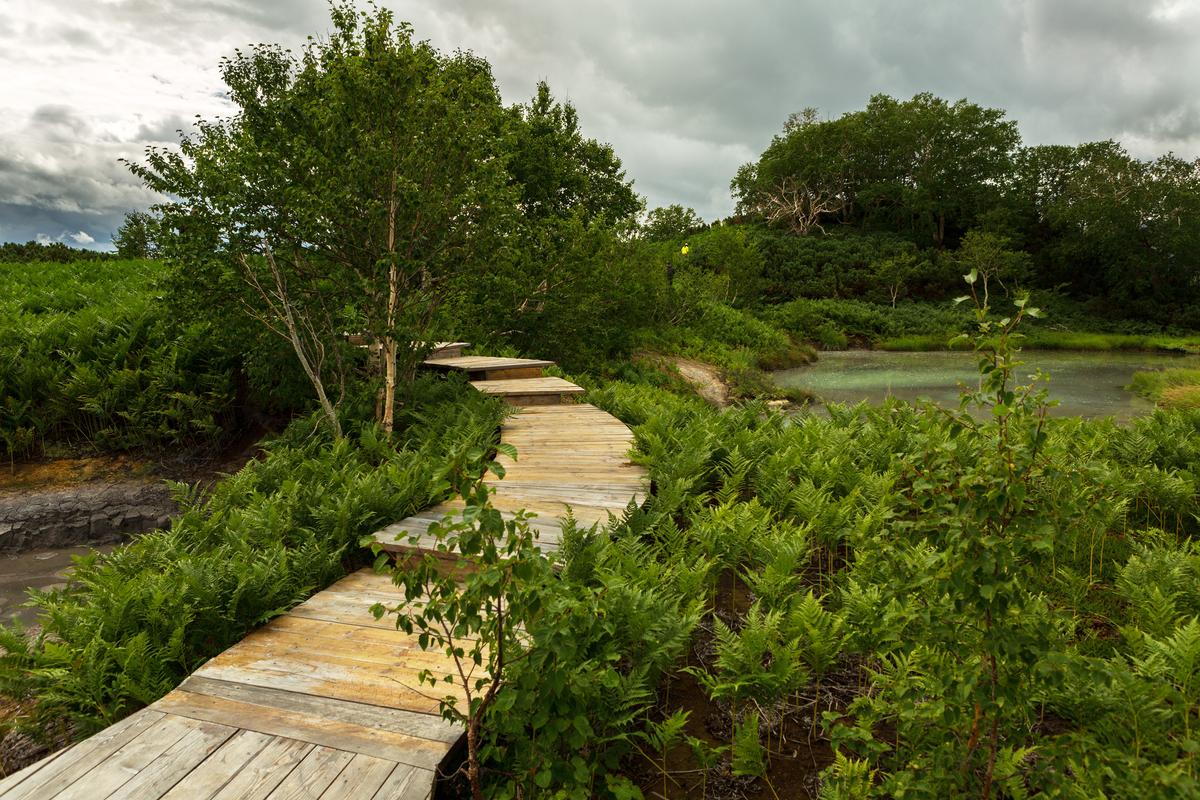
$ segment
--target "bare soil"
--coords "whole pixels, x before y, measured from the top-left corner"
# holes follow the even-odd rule
[[[733,776],[727,757],[714,767],[702,764],[688,745],[678,745],[668,750],[655,765],[639,764],[640,786],[645,796],[657,800],[683,800],[687,798],[710,800],[777,800],[781,798],[816,798],[819,788],[819,773],[833,761],[833,752],[827,739],[822,736],[819,723],[813,728],[813,713],[844,707],[845,692],[825,688],[820,695],[810,691],[774,708],[762,709],[760,733],[768,754],[768,768],[764,778]],[[680,670],[668,675],[659,689],[659,712],[663,718],[682,710],[689,714],[685,732],[713,749],[729,744],[734,726],[733,710],[726,704],[713,701],[690,673]],[[746,587],[734,574],[725,574],[720,579],[712,613],[731,626],[739,625],[754,599]],[[705,665],[714,655],[710,637],[700,630],[690,660],[695,665]]]

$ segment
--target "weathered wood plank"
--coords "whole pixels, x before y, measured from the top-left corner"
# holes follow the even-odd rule
[[[456,743],[462,734],[461,726],[449,722],[435,714],[419,713],[376,705],[313,696],[274,688],[252,686],[194,676],[184,682],[180,688],[189,692],[291,712],[300,713],[440,742],[450,745]]]
[[[421,660],[414,657],[388,664],[382,659],[367,660],[315,649],[299,650],[294,648],[257,647],[227,651],[196,674],[217,679],[230,670],[266,671],[314,681],[333,697],[359,701],[365,690],[384,691],[405,690],[398,696],[402,698],[413,692],[423,695],[425,691],[418,677],[422,670],[429,669],[437,676],[453,671],[452,663],[431,653],[432,658]],[[436,697],[462,694],[456,685],[437,688]],[[380,700],[380,704],[403,708],[410,707]]]
[[[358,642],[351,647],[343,640],[306,636],[280,630],[273,630],[243,641],[210,662],[214,664],[231,663],[244,663],[251,659],[263,658],[285,662],[293,660],[304,665],[304,671],[308,671],[308,665],[327,663],[359,669],[370,668],[377,671],[418,671],[445,663],[445,653],[436,649],[422,650],[416,635],[401,643]],[[203,668],[196,673],[204,676]]]
[[[167,715],[93,768],[72,785],[55,796],[64,800],[91,800],[107,797],[132,779],[187,735],[195,730],[194,721],[183,718]]]
[[[453,695],[461,697],[461,693],[440,688],[436,691],[420,684],[415,673],[399,674],[389,677],[343,674],[330,677],[312,674],[297,674],[290,666],[284,667],[264,661],[260,661],[249,665],[221,666],[205,672],[206,677],[257,686],[274,687],[296,692],[425,713],[437,713],[440,697]]]
[[[5,777],[0,783],[0,798],[4,795],[45,767],[49,765],[71,748],[67,746]]]
[[[312,749],[304,758],[268,796],[266,800],[317,800],[352,759],[354,754],[329,747],[318,746]]]
[[[471,372],[488,370],[530,368],[541,368],[553,366],[555,362],[548,360],[475,355],[452,357],[441,356],[427,359],[423,364],[430,367]]]
[[[312,714],[279,709],[180,690],[176,690],[160,700],[156,707],[174,714],[278,737],[292,739],[430,769],[441,763],[451,746],[446,743]]]
[[[562,395],[581,394],[585,391],[582,387],[558,377],[541,377],[543,378],[485,381],[471,381],[471,386],[477,390],[487,394],[501,396],[519,396]]]
[[[369,613],[365,613],[359,604],[348,604],[336,605],[331,603],[316,607],[296,607],[289,612],[287,616],[354,627],[368,628],[380,630],[391,631],[396,629],[394,617],[387,617],[377,620]]]
[[[383,785],[396,766],[395,762],[362,754],[356,754],[321,796],[321,800],[361,800],[372,797]]]
[[[277,737],[246,730],[240,730],[181,780],[164,795],[162,800],[211,800],[250,762]]]
[[[289,738],[272,737],[268,744],[252,759],[242,767],[218,793],[211,800],[263,800],[274,791],[314,748],[313,744]]]
[[[207,722],[190,721],[193,729],[113,793],[107,796],[106,800],[157,800],[206,759],[236,732],[236,728]]]
[[[275,629],[287,631],[309,636],[319,636],[323,638],[343,641],[349,649],[360,642],[376,642],[384,644],[407,641],[414,637],[394,627],[394,623],[386,629],[366,628],[359,626],[318,620],[289,614],[272,620],[272,625]]]
[[[51,798],[73,784],[80,778],[123,746],[163,718],[163,713],[144,709],[99,732],[85,741],[79,743],[5,794],[3,800],[25,800],[29,798]]]
[[[435,772],[404,765],[397,765],[389,777],[370,800],[429,800],[432,796],[435,778]]]

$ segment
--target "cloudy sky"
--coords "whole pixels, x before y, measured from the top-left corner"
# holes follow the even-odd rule
[[[830,117],[860,107],[877,91],[905,97],[923,90],[1007,109],[1029,143],[1069,143],[1114,137],[1144,158],[1170,150],[1189,158],[1200,156],[1200,0],[742,0],[738,2],[623,0],[587,3],[567,0],[382,0],[438,47],[471,49],[490,60],[506,102],[525,101],[540,78],[577,105],[586,133],[612,143],[650,207],[676,202],[692,206],[710,220],[731,211],[728,183],[737,166],[756,157],[792,111],[813,105]],[[328,29],[326,4],[315,0],[0,0],[0,241],[57,240],[104,248],[126,212],[155,202],[117,160],[139,157],[145,145],[171,143],[196,115],[214,117],[229,111],[217,72],[219,58],[246,44],[268,40],[295,47]]]

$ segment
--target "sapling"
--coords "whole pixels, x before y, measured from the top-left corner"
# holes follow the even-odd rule
[[[390,569],[393,582],[403,590],[403,598],[392,608],[379,603],[371,608],[377,618],[395,612],[397,628],[417,635],[422,649],[441,648],[454,667],[452,674],[441,675],[425,668],[417,679],[432,688],[452,685],[462,696],[450,692],[438,698],[442,717],[465,727],[467,739],[466,775],[474,800],[484,800],[481,752],[483,719],[505,685],[506,669],[524,655],[519,642],[524,625],[537,613],[548,582],[554,578],[551,562],[538,548],[524,511],[507,518],[490,503],[490,489],[481,479],[486,470],[503,477],[503,467],[477,450],[466,452],[464,461],[450,476],[465,506],[428,530],[437,541],[435,552],[427,552],[399,568],[391,566],[387,554],[377,554],[377,569]],[[499,444],[500,449],[515,458],[515,449]],[[454,569],[447,569],[445,558],[455,559]]]

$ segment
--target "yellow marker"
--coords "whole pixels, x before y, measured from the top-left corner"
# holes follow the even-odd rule
[[[687,255],[689,251],[689,247],[685,244],[686,245],[682,246],[681,251],[680,251],[682,255]]]

